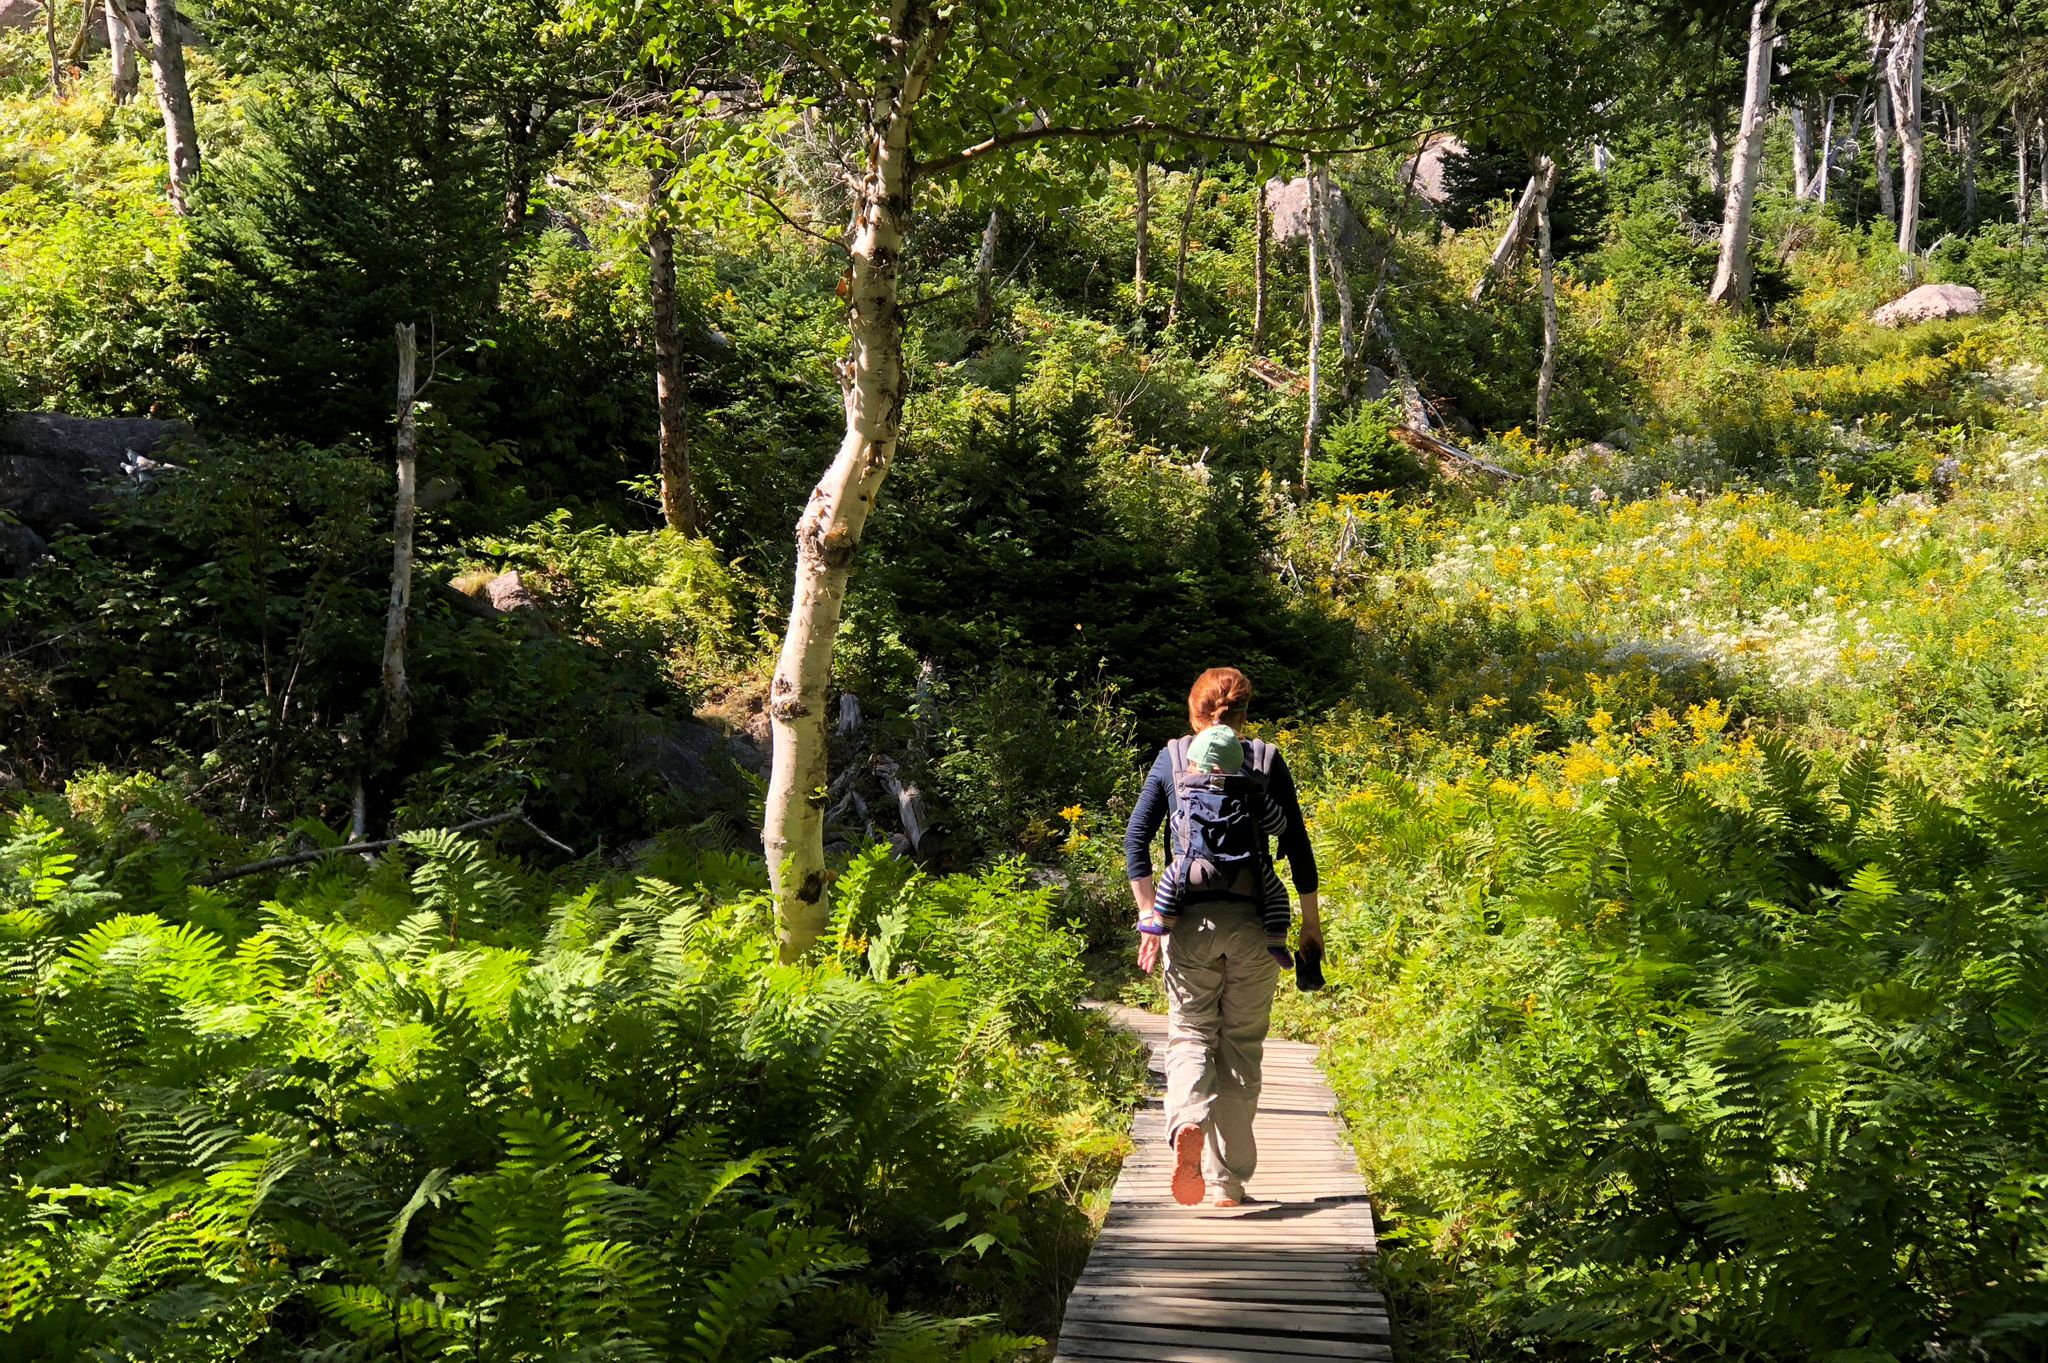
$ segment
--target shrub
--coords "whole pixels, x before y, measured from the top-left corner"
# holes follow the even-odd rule
[[[993,1361],[1030,1343],[997,1331],[993,1311],[1037,1312],[1030,1290],[1056,1251],[1069,1259],[1086,1225],[1074,1201],[1113,1169],[1115,1143],[1094,1126],[1132,1081],[1119,1051],[1075,1008],[1072,945],[1010,880],[923,882],[871,856],[856,865],[843,910],[878,923],[866,952],[778,968],[760,902],[647,879],[554,891],[470,841],[426,832],[374,867],[339,861],[298,877],[263,907],[171,882],[146,902],[110,895],[48,819],[20,811],[0,822],[0,1061],[14,1077],[0,1103],[0,1159],[21,1175],[0,1192],[0,1315],[17,1358],[247,1360],[388,1349],[455,1358],[555,1357],[578,1351],[755,1361],[829,1348],[854,1358],[901,1358],[908,1343]]]

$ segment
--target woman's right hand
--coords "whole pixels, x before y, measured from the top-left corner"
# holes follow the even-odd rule
[[[1147,876],[1129,882],[1139,913],[1141,922],[1154,916],[1156,885],[1153,877]],[[1141,970],[1148,974],[1152,973],[1160,958],[1160,938],[1158,934],[1140,931],[1139,935],[1138,962]]]

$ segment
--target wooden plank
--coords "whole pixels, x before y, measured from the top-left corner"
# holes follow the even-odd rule
[[[1255,1131],[1260,1165],[1247,1190],[1252,1200],[1240,1208],[1184,1207],[1172,1201],[1168,1187],[1173,1161],[1160,1102],[1148,1101],[1133,1118],[1131,1153],[1120,1172],[1108,1217],[1068,1303],[1056,1357],[1061,1363],[1314,1363],[1321,1359],[1391,1359],[1385,1299],[1362,1276],[1377,1240],[1366,1187],[1336,1117],[1337,1101],[1316,1065],[1314,1048],[1296,1043],[1270,1042]],[[1151,1049],[1154,1091],[1163,1086],[1164,1020],[1155,1015],[1116,1010]]]
[[[1054,1363],[1299,1363],[1299,1356],[1201,1344],[1179,1346],[1089,1339],[1077,1341],[1070,1347],[1063,1346]],[[1390,1346],[1359,1343],[1349,1357],[1362,1362],[1393,1359]]]
[[[1072,1344],[1087,1340],[1166,1347],[1221,1347],[1295,1359],[1358,1359],[1361,1346],[1387,1342],[1385,1338],[1284,1336],[1260,1333],[1255,1330],[1237,1331],[1188,1327],[1137,1325],[1077,1320],[1062,1329],[1059,1348],[1064,1352]]]

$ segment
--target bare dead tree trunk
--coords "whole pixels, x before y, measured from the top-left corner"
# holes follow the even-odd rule
[[[1752,268],[1748,247],[1755,193],[1762,161],[1765,121],[1768,110],[1775,14],[1773,0],[1753,0],[1742,118],[1730,173],[1719,258],[1709,300],[1735,307],[1747,300]]]
[[[125,0],[104,0],[104,11],[110,51],[111,93],[116,105],[126,105],[133,102],[139,90],[139,71],[137,52],[140,45],[140,36],[126,7]]]
[[[1924,159],[1923,81],[1927,16],[1926,0],[1915,0],[1912,10],[1895,35],[1886,73],[1897,121],[1902,175],[1898,222],[1898,248],[1906,259],[1902,268],[1909,281],[1917,275],[1917,232]]]
[[[407,323],[396,327],[397,363],[395,463],[396,487],[393,527],[393,560],[382,662],[384,711],[379,730],[377,750],[388,758],[404,742],[413,709],[406,669],[408,622],[413,576],[415,530],[417,513],[416,340],[415,325]]]
[[[1557,368],[1560,339],[1559,319],[1556,301],[1550,204],[1557,171],[1547,156],[1539,168],[1539,177],[1546,186],[1536,209],[1536,222],[1544,343],[1536,396],[1535,424],[1540,434],[1548,427]]]
[[[1251,340],[1251,350],[1254,355],[1264,355],[1268,312],[1268,259],[1270,236],[1270,224],[1268,206],[1268,181],[1262,178],[1258,184],[1255,197],[1254,272],[1254,310]]]
[[[44,16],[44,28],[48,55],[50,91],[53,98],[61,100],[65,94],[62,55],[57,36],[56,0],[41,0]]]
[[[2048,212],[2048,174],[2044,174],[2044,167],[2048,167],[2048,126],[2038,114],[2035,119],[2036,154],[2034,158],[2035,174],[2034,178],[2036,202],[2044,212]]]
[[[1310,332],[1306,364],[1307,408],[1304,430],[1300,486],[1303,497],[1307,495],[1310,483],[1310,464],[1316,447],[1321,419],[1320,355],[1324,336],[1324,312],[1321,281],[1321,228],[1322,210],[1319,173],[1312,163],[1308,168],[1308,186],[1309,204],[1307,238],[1308,289],[1310,308]]]
[[[830,913],[824,846],[824,794],[828,788],[826,715],[833,651],[852,561],[897,445],[908,384],[903,347],[900,265],[913,197],[911,154],[913,116],[952,23],[933,0],[897,0],[884,64],[865,101],[864,164],[847,239],[852,272],[847,295],[850,349],[840,364],[845,416],[845,436],[796,525],[797,559],[789,618],[767,705],[773,728],[773,762],[765,809],[763,843],[778,915],[781,958],[794,962],[817,940]]]
[[[1515,263],[1529,234],[1539,199],[1547,199],[1554,188],[1554,183],[1544,184],[1542,172],[1531,175],[1518,200],[1512,217],[1486,268],[1471,290],[1470,301],[1479,302],[1491,288]],[[1557,172],[1556,163],[1547,159],[1550,179],[1554,182]]]
[[[1836,100],[1831,96],[1826,102],[1820,162],[1816,173],[1807,184],[1806,194],[1823,207],[1827,201],[1830,181],[1834,172],[1835,152],[1835,116]]]
[[[1978,152],[1977,140],[1978,132],[1975,116],[1961,109],[1956,109],[1959,172],[1964,202],[1965,223],[1974,227],[1979,217],[1979,195],[1976,171]]]
[[[693,490],[687,404],[688,400],[686,363],[678,318],[674,230],[667,211],[665,190],[671,171],[665,165],[652,170],[650,179],[649,286],[656,383],[661,508],[668,529],[687,535],[700,534],[701,521]]]
[[[1342,399],[1349,402],[1358,346],[1354,323],[1354,300],[1344,259],[1340,213],[1332,204],[1343,204],[1341,196],[1332,196],[1326,168],[1318,168],[1320,212],[1315,228],[1322,234],[1325,259],[1337,297],[1339,312],[1339,351],[1340,359],[1339,390]],[[1338,217],[1338,231],[1332,233],[1332,216]]]
[[[2014,137],[2017,167],[2015,202],[2016,218],[2022,245],[2026,244],[2029,222],[2028,174],[2029,170],[2029,135],[2028,122],[2017,102],[2013,108]]]
[[[1137,159],[1135,169],[1135,234],[1134,305],[1141,313],[1146,303],[1149,269],[1149,232],[1150,198],[1149,155],[1146,145],[1141,142],[1137,144]]]
[[[974,327],[977,334],[986,334],[993,324],[993,274],[1000,235],[1000,207],[993,207],[983,232],[976,264],[975,283],[976,310]]]
[[[1795,199],[1802,201],[1809,197],[1809,188],[1814,174],[1811,132],[1803,101],[1791,104],[1788,111],[1791,139]]]
[[[1889,29],[1885,20],[1874,14],[1869,18],[1872,43],[1872,61],[1876,74],[1872,123],[1873,150],[1881,213],[1889,221],[1897,222],[1898,210],[1893,180],[1889,144],[1894,118],[1889,86]]]
[[[147,0],[147,15],[150,26],[152,75],[165,130],[169,197],[175,211],[182,215],[189,212],[189,197],[200,175],[201,160],[194,122],[193,108],[186,73],[179,16],[175,0]]]
[[[1187,199],[1181,220],[1172,293],[1167,316],[1167,324],[1170,328],[1177,320],[1183,297],[1192,225],[1206,168],[1206,158],[1197,158],[1189,183]]]
[[[1728,152],[1722,124],[1722,113],[1717,109],[1708,121],[1708,185],[1711,193],[1720,194],[1726,192],[1728,171]]]

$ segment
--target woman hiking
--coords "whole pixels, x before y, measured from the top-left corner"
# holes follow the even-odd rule
[[[1249,680],[1235,668],[1213,668],[1198,676],[1187,699],[1191,737],[1173,740],[1157,756],[1126,828],[1127,875],[1139,912],[1139,965],[1149,973],[1161,960],[1168,1003],[1166,1129],[1176,1157],[1171,1192],[1182,1205],[1240,1206],[1257,1161],[1253,1127],[1273,998],[1281,968],[1293,964],[1286,942],[1291,913],[1267,839],[1276,836],[1301,903],[1301,950],[1319,960],[1322,948],[1317,873],[1293,778],[1279,752],[1267,742],[1239,739],[1252,694]],[[1156,879],[1150,846],[1162,823],[1168,824],[1167,863]]]

